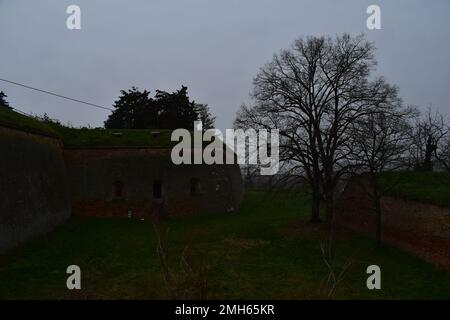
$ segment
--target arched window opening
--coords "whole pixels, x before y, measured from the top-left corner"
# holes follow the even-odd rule
[[[190,194],[193,195],[199,194],[201,191],[200,179],[198,178],[191,178],[190,183]]]
[[[122,181],[115,181],[113,184],[114,193],[114,197],[116,198],[120,198],[123,197],[123,189],[124,185]]]
[[[157,180],[153,182],[153,199],[161,199],[162,197],[162,181],[158,180]]]

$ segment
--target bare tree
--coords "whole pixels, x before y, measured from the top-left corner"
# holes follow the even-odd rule
[[[332,222],[333,218],[334,196],[335,186],[344,173],[348,173],[351,166],[347,158],[352,152],[352,146],[348,144],[350,128],[353,123],[369,115],[390,107],[388,101],[397,99],[397,88],[390,85],[381,77],[370,82],[369,77],[376,64],[374,56],[374,46],[361,36],[354,38],[345,35],[342,37],[338,37],[334,43],[329,40],[331,48],[321,60],[320,65],[330,87],[331,99],[326,105],[317,129],[317,144],[323,169],[324,192],[326,207],[327,221]]]
[[[350,259],[343,263],[342,264],[338,263],[336,252],[332,238],[320,244],[321,256],[323,261],[326,266],[328,271],[326,275],[322,280],[319,287],[319,291],[320,295],[328,299],[333,299],[338,288],[344,279],[347,272],[354,262]]]
[[[166,245],[166,241],[163,241],[158,225],[154,222],[153,225],[157,239],[157,252],[160,263],[161,273],[170,298],[179,300],[184,299],[198,299],[202,300],[207,299],[208,287],[208,277],[211,267],[209,264],[204,264],[204,263],[195,265],[192,258],[188,253],[188,247],[186,246],[182,252],[179,259],[179,266],[178,270],[170,264],[168,254],[168,249]]]
[[[450,134],[450,125],[447,120],[443,115],[436,112],[433,114],[430,107],[425,115],[421,117],[417,118],[412,136],[412,142],[410,152],[413,168],[418,171],[432,171],[436,162],[439,162],[444,165],[449,163],[447,150],[448,146],[448,141]]]
[[[302,119],[296,116],[295,112],[289,112],[290,107],[286,107],[286,111],[283,111],[269,103],[260,103],[252,107],[242,106],[235,122],[235,127],[240,128],[253,128],[279,129],[280,137],[280,162],[282,162],[284,167],[288,167],[291,176],[303,177],[311,185],[312,195],[312,213],[311,222],[320,222],[320,200],[321,192],[320,188],[321,184],[320,180],[321,176],[318,154],[311,146],[315,143],[312,133],[312,126]]]
[[[291,173],[301,175],[310,184],[312,193],[312,222],[320,221],[320,203],[323,198],[326,204],[327,221],[331,223],[333,219],[334,189],[340,177],[348,171],[348,156],[351,152],[347,142],[351,124],[361,117],[373,113],[375,105],[380,105],[390,96],[396,93],[396,89],[388,84],[381,78],[370,80],[370,75],[376,64],[374,56],[375,47],[362,36],[353,37],[346,35],[333,38],[317,37],[299,38],[290,48],[275,55],[272,61],[263,67],[254,79],[253,106],[242,106],[234,125],[241,128],[255,128],[279,129],[280,139],[280,161],[288,162]]]
[[[376,219],[375,224],[375,235],[377,243],[381,244],[381,224],[382,220],[381,195],[378,180],[379,174],[387,170],[394,170],[406,167],[408,160],[408,151],[410,143],[410,133],[412,129],[410,123],[410,119],[416,114],[416,110],[409,108],[402,108],[399,100],[394,95],[389,102],[390,108],[389,112],[384,109],[381,112],[370,114],[359,119],[352,124],[352,133],[349,142],[352,147],[352,153],[353,161],[360,170],[369,174],[369,178],[370,190],[369,195],[372,197],[374,206]]]

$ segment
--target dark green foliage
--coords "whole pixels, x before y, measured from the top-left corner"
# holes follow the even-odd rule
[[[149,96],[150,92],[146,90],[142,91],[135,87],[127,91],[122,90],[121,95],[114,105],[115,109],[105,122],[105,128],[110,129],[172,129],[181,128],[192,129],[194,121],[199,120],[203,120],[207,128],[213,127],[214,123],[214,119],[210,114],[206,105],[200,105],[190,100],[188,96],[187,87],[182,86],[180,90],[170,93],[163,91],[157,90],[154,98]]]
[[[189,100],[187,93],[187,87],[183,86],[181,89],[173,93],[169,93],[158,90],[155,96],[155,101],[158,111],[159,118],[157,118],[157,125],[159,124],[160,128],[168,129],[185,128],[189,129],[193,128],[194,121],[198,119],[198,115],[195,109],[195,102]]]
[[[201,121],[203,125],[203,129],[205,130],[214,128],[215,117],[212,116],[209,109],[209,106],[205,104],[196,104],[195,107],[195,111],[196,111],[198,115],[198,119],[196,119]]]
[[[0,91],[0,107],[11,109],[12,109],[9,105],[9,104],[6,100],[7,95],[2,91]]]

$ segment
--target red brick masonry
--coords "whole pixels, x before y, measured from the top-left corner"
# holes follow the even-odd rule
[[[382,240],[414,254],[445,269],[450,270],[450,208],[403,200],[390,197],[382,197]],[[375,214],[371,198],[368,193],[367,183],[362,183],[362,178],[356,178],[349,183],[337,202],[336,215],[336,222],[342,226],[371,235],[375,235]]]
[[[117,147],[113,148],[86,148],[82,149],[70,148],[64,149],[64,156],[67,172],[73,215],[93,217],[127,217],[129,212],[135,217],[187,215],[198,213],[227,213],[237,209],[241,201],[243,192],[242,180],[239,165],[174,165],[171,160],[171,149],[136,148]],[[153,191],[155,180],[161,184],[161,193],[160,198],[154,198]],[[200,186],[194,194],[191,189],[192,178],[198,180]],[[121,190],[118,195],[116,187],[118,181],[121,185]]]

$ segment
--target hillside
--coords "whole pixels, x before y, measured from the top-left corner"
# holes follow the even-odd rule
[[[442,206],[450,206],[450,172],[421,172],[404,171],[400,172],[386,172],[379,176],[380,187],[385,195],[391,196],[408,200],[417,201]]]
[[[27,116],[6,108],[0,108],[0,125],[28,132],[47,135],[61,139],[66,147],[112,147],[116,146],[137,147],[147,146],[154,147],[169,147],[177,143],[171,141],[171,130],[125,129],[121,130],[117,130],[97,128],[73,128],[65,126],[55,122],[48,122],[40,120],[36,118]]]
[[[58,137],[60,136],[53,130],[53,128],[46,123],[19,113],[14,111],[7,108],[0,107],[0,125],[17,129],[32,133],[43,134]]]

